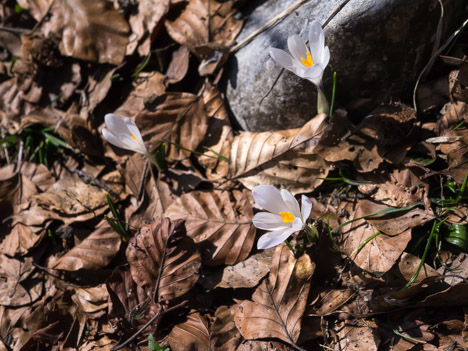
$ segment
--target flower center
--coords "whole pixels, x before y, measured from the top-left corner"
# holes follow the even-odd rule
[[[132,138],[136,141],[137,141],[136,137],[133,135],[131,135],[131,139]]]
[[[307,59],[306,59],[302,57],[301,58],[302,63],[307,67],[310,67],[315,64],[314,63],[311,56],[310,52],[307,52]]]
[[[280,212],[281,217],[281,221],[282,219],[284,223],[289,223],[293,222],[295,218],[291,213],[292,212]]]

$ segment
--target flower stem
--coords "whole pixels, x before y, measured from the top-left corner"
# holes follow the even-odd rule
[[[287,239],[284,241],[285,243],[293,254],[295,255],[295,251],[289,241]]]
[[[323,87],[319,86],[318,88],[317,103],[317,112],[320,113],[324,113],[328,115],[330,111],[329,104],[327,99],[323,91]]]

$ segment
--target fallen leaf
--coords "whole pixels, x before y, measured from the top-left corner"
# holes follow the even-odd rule
[[[60,39],[59,47],[62,55],[69,56],[88,61],[96,61],[100,63],[109,63],[115,65],[119,65],[123,60],[128,39],[129,26],[125,20],[111,4],[104,0],[57,0],[52,4],[50,20],[45,22],[42,27],[44,31],[45,36],[53,36]]]
[[[166,73],[167,82],[170,84],[174,84],[179,82],[186,76],[189,66],[190,51],[183,45],[173,52],[171,61],[167,70]]]
[[[256,133],[252,132],[243,132],[233,138],[230,156],[230,166],[231,175],[249,189],[261,184],[272,185],[287,189],[294,194],[310,192],[323,182],[322,178],[326,177],[331,166],[320,155],[321,143],[331,129],[325,114],[320,114],[313,118],[301,128],[280,131]]]
[[[270,271],[271,261],[274,249],[267,249],[251,256],[244,261],[240,262],[233,266],[227,266],[223,271],[222,277],[220,282],[213,287],[217,288],[252,288],[258,285],[259,281],[267,275]]]
[[[39,299],[41,295],[43,287],[43,281],[39,278],[40,274],[33,274],[34,269],[32,257],[27,257],[23,259],[14,259],[2,254],[0,257],[0,275],[2,279],[0,282],[0,305],[11,306],[20,306],[29,305]]]
[[[334,350],[345,350],[350,351],[367,350],[371,351],[373,350],[377,351],[380,344],[380,340],[377,333],[376,326],[374,328],[365,320],[356,320],[352,321],[345,321],[339,326],[337,328],[339,338],[339,342],[335,345]]]
[[[251,251],[255,237],[255,228],[251,221],[253,214],[249,198],[245,192],[235,191],[231,192],[215,190],[216,191],[197,191],[184,194],[166,210],[166,215],[174,219],[185,219],[188,230],[187,235],[200,245],[204,264],[212,266],[222,264],[233,265],[245,259]]]
[[[406,281],[410,280],[416,272],[421,262],[421,259],[411,254],[405,252],[402,255],[398,264],[399,271],[403,276]],[[427,264],[423,264],[423,266],[419,273],[417,277],[413,282],[413,284],[419,283],[424,279],[431,276],[439,276],[438,272]]]
[[[85,288],[78,288],[73,296],[71,297],[73,301],[78,307],[80,311],[88,313],[92,313],[103,309],[108,307],[108,299],[109,295],[105,284],[101,284],[95,287]]]
[[[305,309],[310,285],[310,281],[315,269],[315,265],[307,254],[303,254],[300,258],[296,259],[286,245],[279,245],[275,250],[272,261],[270,274],[256,290],[252,296],[252,301],[243,301],[235,312],[235,324],[245,339],[278,338],[292,345],[297,341],[301,327],[301,319]]]
[[[341,230],[343,235],[342,244],[342,249],[353,261],[357,266],[366,271],[379,275],[388,271],[395,263],[402,254],[411,238],[411,228],[418,226],[434,218],[433,214],[415,208],[403,214],[400,212],[373,216],[365,219],[357,219],[372,213],[384,210],[389,207],[367,200],[360,200],[356,203],[343,201],[338,209],[350,215],[340,219],[342,224],[350,220],[356,221],[346,224]]]
[[[133,281],[132,276],[127,266],[115,269],[106,281],[106,284],[109,295],[109,314],[112,321],[119,324],[120,328],[127,332],[145,324],[154,316],[161,311],[160,305],[153,302],[152,296],[152,292],[138,285]],[[157,326],[156,324],[152,329],[150,326],[150,332],[154,332]]]
[[[185,225],[183,221],[172,221],[167,218],[160,218],[150,226],[143,227],[130,241],[126,251],[127,258],[133,278],[138,285],[154,289],[158,301],[170,300],[181,296],[191,289],[199,278],[200,258],[198,251],[191,238],[186,235]]]
[[[143,138],[148,141],[150,152],[155,152],[161,143],[166,142],[166,160],[170,162],[177,161],[190,157],[191,153],[185,149],[196,150],[203,139],[207,129],[207,118],[205,108],[201,98],[189,93],[167,93],[156,100],[157,106],[154,110],[149,106],[143,110],[134,118],[142,133]],[[183,148],[179,147],[180,144]]]
[[[203,155],[198,158],[199,163],[205,168],[207,178],[211,180],[220,180],[229,175],[229,161],[231,144],[233,137],[233,131],[225,105],[219,89],[207,82],[203,93],[203,99],[208,118],[208,129],[205,140],[203,140],[202,145],[206,150]]]
[[[242,340],[242,338],[235,324],[234,318],[233,309],[227,306],[219,306],[215,313],[215,318],[213,323],[211,327],[210,344],[211,350],[223,351],[227,351],[236,350]]]
[[[126,55],[132,55],[136,47],[138,47],[138,52],[140,56],[147,56],[150,52],[151,41],[154,37],[154,31],[162,18],[167,12],[169,8],[169,0],[141,0],[137,2],[139,8],[131,14],[129,21],[132,31],[136,36],[127,46]]]
[[[194,350],[207,351],[211,350],[210,347],[210,332],[208,328],[208,323],[204,317],[194,310],[190,312],[185,322],[175,325],[168,336],[167,340],[171,350],[176,351]]]
[[[186,47],[202,61],[200,68],[214,61],[209,70],[199,68],[199,72],[203,75],[211,74],[227,60],[228,54],[226,48],[233,43],[236,37],[241,30],[243,21],[236,16],[237,12],[232,6],[232,1],[223,2],[219,2],[212,0],[192,0],[178,17],[173,21],[165,20],[165,26],[170,36],[177,42]]]
[[[56,262],[51,263],[51,268],[68,271],[76,271],[80,269],[98,269],[107,266],[112,260],[120,249],[121,241],[119,234],[114,231],[109,225],[106,220],[102,220],[96,227],[94,231],[79,244],[73,248],[63,256],[59,258]]]
[[[344,304],[352,298],[355,294],[352,290],[346,289],[332,289],[324,292],[320,294],[320,300],[314,304],[310,310],[309,316],[311,315],[324,316],[329,315],[333,313]]]

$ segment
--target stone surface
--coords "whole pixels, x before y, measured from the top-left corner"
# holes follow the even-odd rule
[[[417,76],[430,58],[440,13],[439,0],[351,0],[332,20],[324,29],[326,42],[331,52],[331,60],[324,74],[325,89],[330,101],[333,71],[337,72],[338,82],[337,103],[352,112],[366,113],[379,104],[394,99],[410,99]],[[314,85],[286,70],[280,75],[282,68],[269,56],[268,47],[275,47],[287,50],[287,37],[295,33],[306,39],[310,22],[315,19],[323,24],[344,0],[309,0],[276,25],[260,35],[237,52],[228,63],[226,95],[233,114],[244,130],[259,131],[299,127],[316,114],[316,89]],[[247,15],[245,26],[237,40],[239,42],[297,0],[265,0],[253,2],[254,11]],[[463,0],[444,0],[445,8],[444,33],[443,40],[456,27],[463,8]]]

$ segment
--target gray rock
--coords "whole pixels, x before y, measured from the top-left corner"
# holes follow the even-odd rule
[[[324,74],[325,89],[330,100],[331,96],[333,71],[337,72],[338,82],[337,103],[351,111],[368,112],[377,105],[391,99],[410,98],[417,76],[430,58],[440,13],[438,0],[350,0],[325,28],[325,40],[331,51],[331,60]],[[295,33],[306,39],[310,22],[315,19],[323,24],[344,0],[309,0],[275,26],[258,36],[251,42],[238,51],[228,63],[228,77],[226,94],[231,110],[242,128],[253,131],[260,131],[299,127],[316,114],[316,89],[314,85],[286,70],[280,75],[282,69],[269,55],[269,46],[287,50],[287,37]],[[239,42],[297,0],[269,0],[256,2],[257,6],[249,16],[237,41]],[[463,12],[463,0],[445,0],[444,38],[456,28],[458,18]]]

